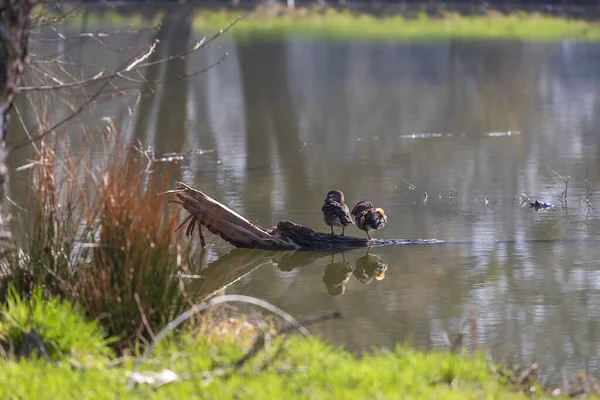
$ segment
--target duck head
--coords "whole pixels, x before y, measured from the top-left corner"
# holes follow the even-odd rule
[[[385,214],[383,209],[381,208],[375,208],[375,212],[380,219],[383,219],[384,222],[387,223],[387,217]]]
[[[326,201],[334,201],[340,203],[344,203],[344,193],[339,190],[332,190],[327,193]]]

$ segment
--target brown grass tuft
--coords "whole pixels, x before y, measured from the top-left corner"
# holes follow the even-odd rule
[[[147,340],[168,321],[189,307],[190,302],[195,301],[193,290],[187,288],[187,282],[178,276],[183,264],[188,260],[190,245],[184,243],[182,235],[175,232],[179,215],[167,208],[167,198],[158,194],[169,189],[173,169],[147,171],[147,159],[135,150],[122,146],[116,138],[112,153],[103,168],[93,167],[85,154],[75,161],[61,144],[52,147],[45,142],[36,156],[29,211],[25,218],[22,251],[9,266],[7,278],[15,285],[19,293],[28,295],[37,284],[42,286],[46,295],[57,295],[71,299],[86,310],[91,318],[99,318],[109,333],[121,337],[122,345],[134,342],[136,338]]]

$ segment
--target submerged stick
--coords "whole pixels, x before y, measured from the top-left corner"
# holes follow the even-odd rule
[[[436,239],[417,239],[413,240],[395,239],[371,239],[346,236],[317,232],[305,226],[289,221],[280,221],[274,228],[266,229],[252,223],[239,214],[205,194],[178,181],[176,189],[165,193],[171,197],[170,202],[181,205],[190,215],[184,221],[183,225],[189,221],[187,232],[192,232],[195,224],[206,227],[210,232],[219,236],[236,247],[269,250],[324,250],[372,246],[389,246],[411,244],[435,244],[444,242]]]

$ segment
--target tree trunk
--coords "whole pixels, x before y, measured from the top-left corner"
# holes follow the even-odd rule
[[[268,229],[257,226],[235,212],[203,193],[179,182],[176,190],[166,192],[172,196],[171,201],[180,205],[190,214],[179,227],[183,226],[189,221],[187,232],[190,237],[197,223],[199,231],[203,225],[211,232],[219,236],[236,247],[269,250],[332,250],[356,247],[404,245],[409,244],[429,244],[442,243],[443,241],[432,239],[416,239],[412,240],[396,239],[370,239],[316,232],[309,228],[289,221],[280,221],[275,227]],[[200,230],[201,241],[204,245],[204,239]]]
[[[28,45],[28,28],[31,11],[36,0],[0,0],[0,127],[1,131],[0,152],[0,254],[4,253],[10,249],[10,234],[4,225],[4,207],[5,186],[8,178],[8,171],[6,165],[6,157],[7,153],[5,144],[13,101],[18,91],[21,78],[23,74]]]

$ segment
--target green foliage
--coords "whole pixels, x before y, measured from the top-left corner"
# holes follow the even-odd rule
[[[472,357],[440,352],[423,353],[401,346],[395,350],[357,357],[343,350],[329,346],[318,340],[308,340],[296,337],[283,343],[285,349],[274,362],[261,371],[264,357],[260,356],[231,376],[202,380],[201,373],[220,365],[231,363],[246,351],[231,341],[215,342],[204,336],[199,338],[186,336],[163,343],[156,355],[146,366],[146,370],[159,371],[167,367],[185,379],[156,388],[148,384],[138,385],[131,393],[124,390],[128,379],[125,372],[131,370],[131,363],[111,369],[90,369],[75,372],[67,365],[49,366],[34,360],[20,363],[9,362],[0,365],[0,397],[28,398],[108,398],[155,399],[174,398],[194,398],[217,399],[246,398],[266,399],[281,398],[299,398],[338,399],[342,398],[421,399],[475,399],[486,398],[519,399],[528,397],[511,390],[490,374],[483,353]],[[274,353],[282,341],[274,340],[270,356]],[[22,376],[36,376],[35,380],[23,382]]]
[[[259,35],[276,37],[294,35],[364,40],[395,40],[465,38],[490,39],[509,39],[554,41],[566,39],[579,40],[600,40],[600,23],[531,13],[531,14],[518,13],[506,15],[494,12],[483,15],[466,16],[455,13],[446,13],[440,17],[431,17],[423,12],[411,18],[400,15],[390,15],[381,17],[365,14],[329,9],[323,11],[300,9],[293,11],[281,9],[276,12],[266,12],[259,9],[248,14],[232,29],[232,34],[239,37],[247,37]],[[237,11],[200,11],[194,21],[195,28],[204,31],[213,31],[226,26],[239,15]]]
[[[25,336],[33,329],[37,331],[51,358],[57,360],[66,357],[71,357],[84,361],[94,358],[108,357],[112,356],[112,351],[108,346],[116,340],[112,338],[107,338],[100,324],[96,321],[87,321],[82,313],[75,309],[71,303],[57,298],[44,299],[40,288],[35,288],[30,298],[25,300],[20,297],[13,286],[11,286],[5,303],[0,306],[1,317],[0,322],[0,339],[6,344],[18,350]]]
[[[450,12],[445,12],[438,16],[431,16],[423,12],[411,16],[391,14],[380,17],[347,9],[337,10],[332,8],[320,9],[316,7],[288,9],[279,4],[270,4],[257,7],[254,11],[223,9],[219,10],[205,9],[197,12],[194,22],[196,30],[210,34],[227,26],[239,16],[244,17],[229,33],[239,38],[249,38],[257,36],[265,36],[276,38],[290,36],[325,37],[333,39],[378,40],[433,40],[458,38],[550,41],[571,40],[600,41],[600,22],[519,11],[508,14],[491,11],[481,15],[466,15]],[[88,27],[97,29],[111,27],[142,27],[159,23],[164,12],[159,10],[149,18],[147,14],[135,13],[130,10],[126,13],[103,9],[99,12],[86,13],[86,23]],[[75,14],[65,24],[80,27],[82,17]],[[47,16],[53,14],[38,6],[36,13]]]

